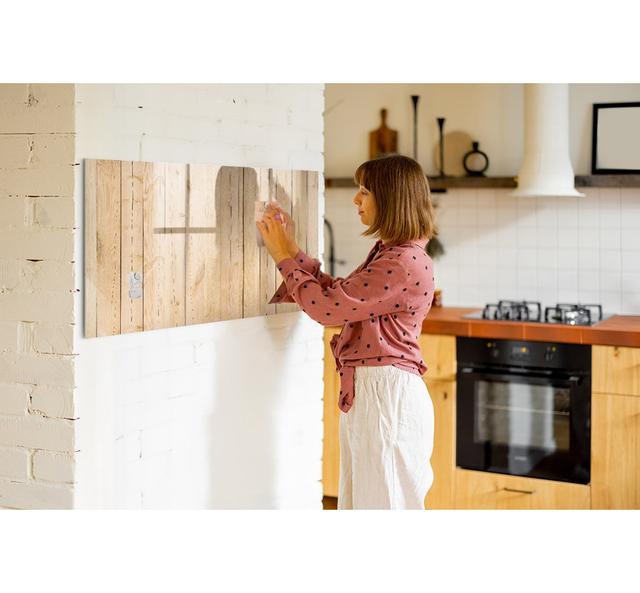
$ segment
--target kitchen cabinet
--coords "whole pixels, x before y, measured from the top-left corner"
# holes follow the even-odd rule
[[[640,509],[640,396],[605,393],[594,393],[592,399],[592,435],[591,468],[592,509]]]
[[[324,408],[323,417],[324,427],[323,450],[323,496],[338,497],[340,452],[339,451],[339,416],[342,412],[338,408],[340,385],[340,378],[335,369],[335,362],[330,345],[331,340],[333,336],[340,333],[341,328],[326,327],[324,334]]]
[[[423,377],[433,402],[435,423],[434,445],[431,461],[435,479],[425,499],[426,509],[640,509],[640,348],[592,345],[591,461],[591,483],[586,485],[462,469],[455,466],[456,370],[456,336],[422,333],[419,340],[422,355],[429,368]],[[325,495],[337,497],[339,469],[339,380],[329,342],[341,328],[325,328],[325,380],[323,464],[323,487]]]
[[[428,369],[423,377],[434,407],[434,445],[430,461],[434,476],[434,481],[425,499],[425,509],[453,509],[454,470],[455,466],[455,415],[456,341],[455,336],[421,334],[419,341],[421,352]]]
[[[426,384],[434,407],[434,443],[432,455],[430,461],[434,477],[434,481],[425,499],[425,509],[452,509],[454,498],[455,440],[455,381],[437,381],[427,380]]]
[[[592,388],[593,392],[640,396],[640,348],[635,348],[612,346],[601,346],[593,345],[592,350]]]
[[[593,346],[592,351],[593,380],[591,466],[592,509],[640,509],[640,349],[610,346]]]
[[[455,468],[455,509],[531,510],[536,509],[579,509],[586,510],[590,508],[590,489],[588,485],[584,485],[548,480],[530,478]]]

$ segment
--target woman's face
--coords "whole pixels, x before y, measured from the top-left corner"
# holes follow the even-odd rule
[[[362,223],[366,226],[370,226],[374,222],[376,211],[376,207],[373,194],[363,186],[359,185],[359,190],[355,196],[353,202],[357,206],[359,215]]]

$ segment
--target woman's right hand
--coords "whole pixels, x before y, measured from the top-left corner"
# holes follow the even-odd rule
[[[280,220],[284,223],[285,233],[287,240],[287,251],[293,259],[300,250],[295,238],[295,224],[288,213],[282,209],[276,201],[272,201],[267,204],[267,212],[271,211],[274,216],[279,215]]]

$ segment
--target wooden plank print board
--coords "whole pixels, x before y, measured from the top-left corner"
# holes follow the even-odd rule
[[[282,278],[266,248],[257,246],[254,216],[254,201],[275,199],[291,214],[296,226],[296,237],[299,247],[313,257],[318,257],[318,172],[194,164],[84,159],[85,196],[85,337],[96,337],[300,310],[296,303],[267,304]]]

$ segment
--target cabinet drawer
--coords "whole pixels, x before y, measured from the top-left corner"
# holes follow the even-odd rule
[[[612,346],[594,346],[592,348],[592,388],[594,392],[624,395],[631,395],[640,396],[640,348],[635,348]]]
[[[499,510],[514,509],[590,509],[590,487],[585,485],[483,472],[456,468],[455,473],[455,509],[495,509]]]

